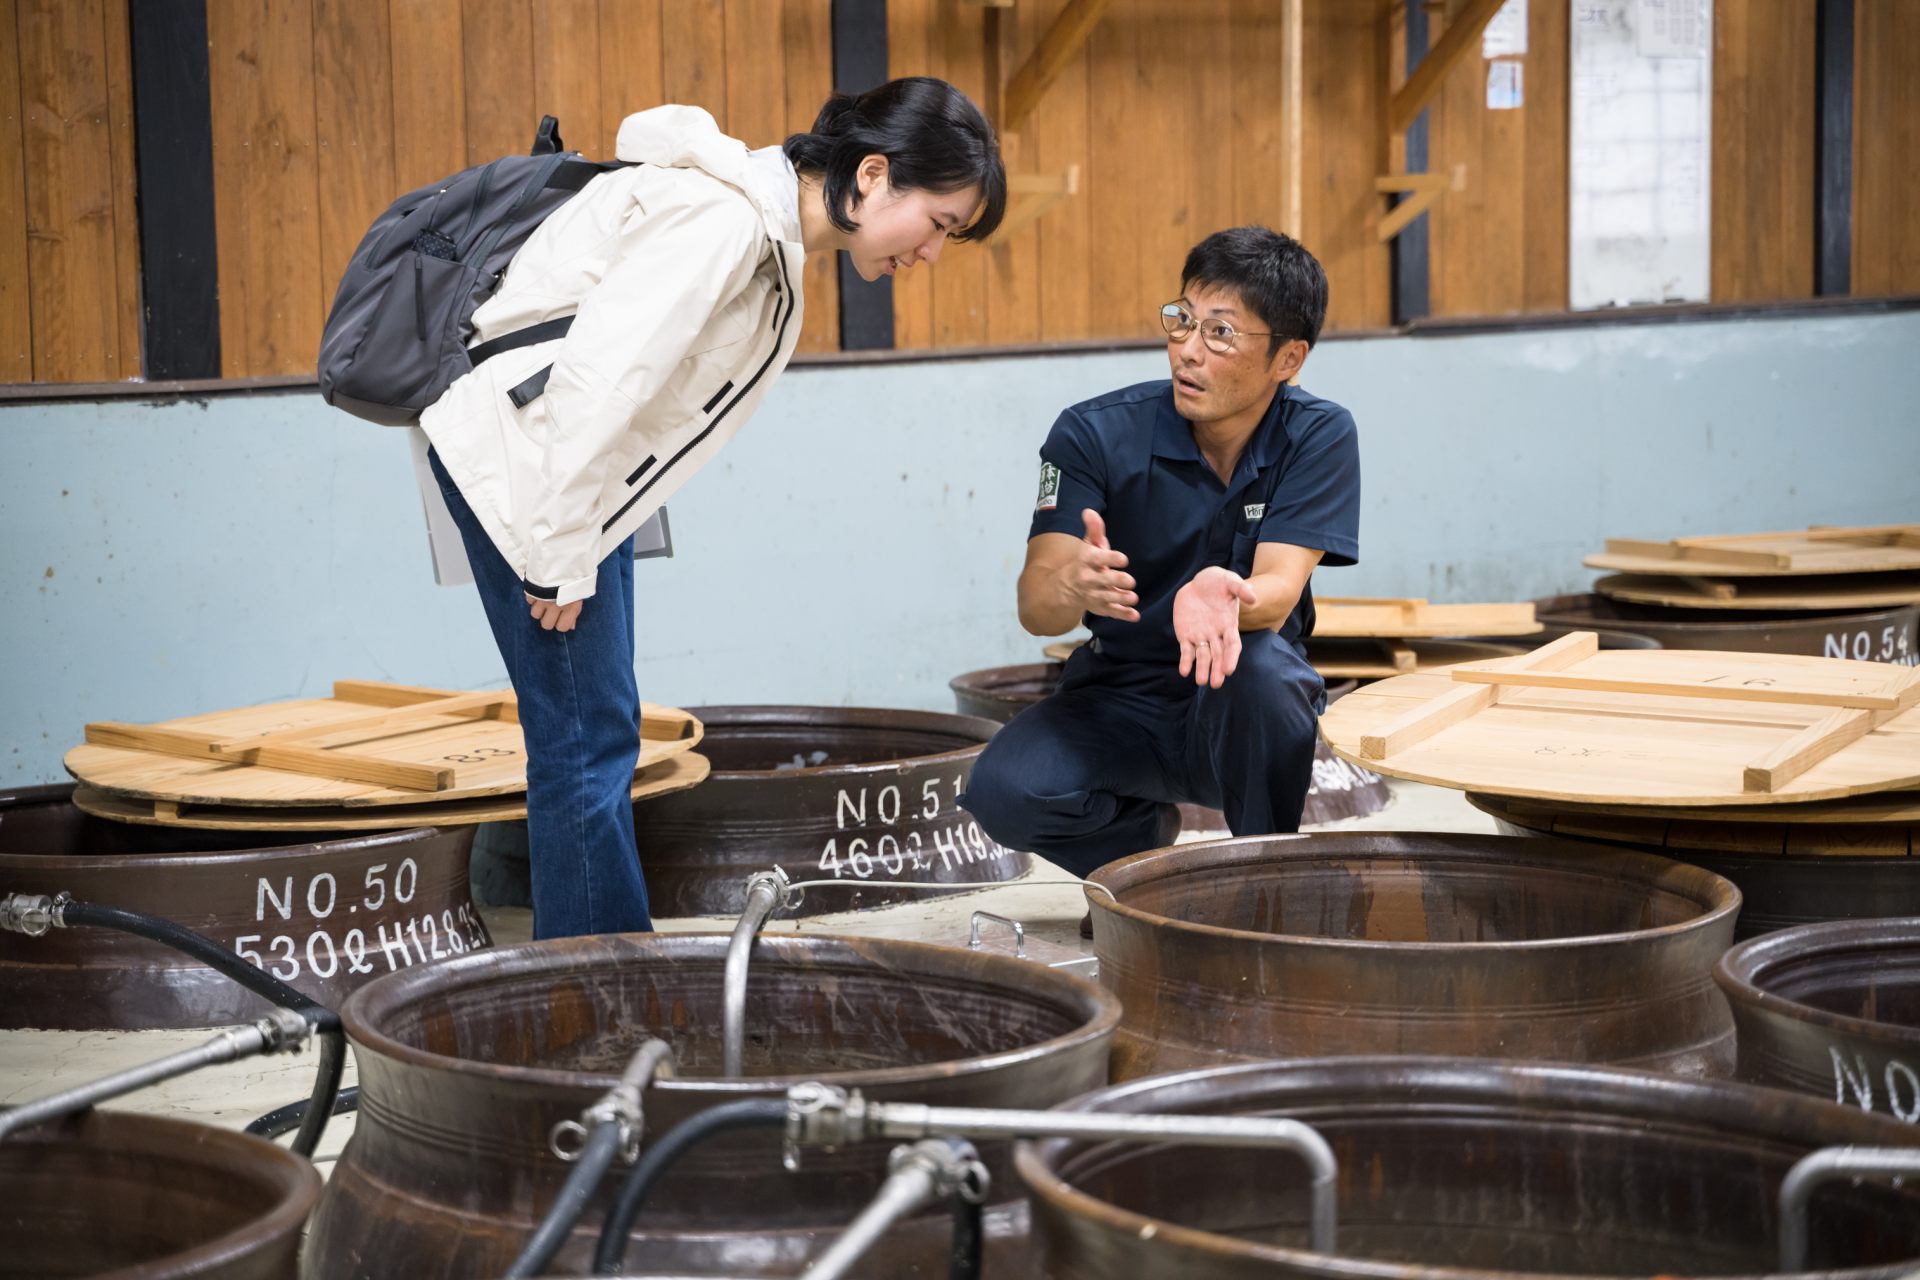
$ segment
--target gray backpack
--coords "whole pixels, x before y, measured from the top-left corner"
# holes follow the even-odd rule
[[[475,166],[404,195],[377,218],[354,253],[340,283],[324,329],[318,364],[319,387],[328,404],[382,425],[410,425],[459,378],[493,354],[564,336],[573,317],[562,317],[500,336],[470,350],[473,313],[497,286],[512,258],[538,225],[598,175],[626,165],[588,161],[563,149],[555,117],[542,118],[531,153]],[[524,406],[542,391],[548,370],[544,369],[511,391],[515,405]]]

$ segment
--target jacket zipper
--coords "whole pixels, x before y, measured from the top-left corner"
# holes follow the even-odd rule
[[[775,254],[780,276],[776,289],[777,302],[776,313],[780,317],[774,342],[767,358],[748,381],[720,411],[712,416],[707,426],[681,449],[603,523],[602,534],[606,533],[666,474],[691,451],[704,441],[733,408],[755,387],[777,357],[784,342],[785,330],[795,308],[787,275],[784,254],[776,243]]]

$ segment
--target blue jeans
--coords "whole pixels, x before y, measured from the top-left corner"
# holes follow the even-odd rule
[[[1324,682],[1297,651],[1273,632],[1244,634],[1241,659],[1220,690],[1204,689],[1179,676],[1173,661],[1156,666],[1121,661],[1082,647],[1071,656],[1057,692],[1018,714],[991,739],[974,766],[962,804],[992,838],[1007,847],[1030,850],[1082,877],[1113,860],[1165,844],[1162,806],[1184,802],[1223,810],[1235,836],[1295,832],[1310,785],[1318,712],[1324,708]]]
[[[635,674],[633,555],[627,543],[598,565],[595,594],[585,602],[572,632],[546,631],[531,617],[518,574],[506,563],[433,451],[428,460],[462,537],[490,627],[516,694],[528,759],[528,823],[535,938],[652,930],[646,889],[636,850],[630,791],[640,745],[640,705]]]

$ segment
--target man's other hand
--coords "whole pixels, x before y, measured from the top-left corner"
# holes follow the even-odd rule
[[[1242,648],[1239,629],[1241,604],[1255,604],[1256,594],[1243,578],[1222,567],[1207,567],[1177,592],[1173,606],[1174,634],[1180,646],[1179,674],[1184,677],[1191,673],[1198,685],[1219,689],[1235,669]]]
[[[1128,621],[1138,621],[1136,582],[1126,571],[1127,556],[1112,549],[1107,539],[1103,518],[1093,509],[1082,511],[1085,533],[1076,556],[1063,575],[1068,594],[1088,613]]]

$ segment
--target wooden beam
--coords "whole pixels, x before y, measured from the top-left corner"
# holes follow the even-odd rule
[[[1081,51],[1094,28],[1111,5],[1112,0],[1069,0],[1066,5],[1023,64],[1009,80],[1005,96],[1005,118],[997,123],[1001,132],[1017,132],[1023,129],[1047,90],[1072,59]]]
[[[1283,180],[1283,231],[1297,240],[1304,236],[1304,91],[1303,53],[1304,0],[1284,0],[1282,57],[1283,105],[1286,151]]]
[[[461,691],[383,682],[356,680],[335,680],[331,696],[336,700],[385,707],[402,707],[454,696]],[[517,703],[510,698],[502,706],[498,718],[508,723],[518,723]]]
[[[1606,554],[1652,557],[1675,561],[1689,561],[1732,566],[1781,569],[1791,567],[1791,557],[1780,553],[1729,546],[1720,542],[1676,540],[1661,542],[1632,539],[1607,538],[1605,542]]]
[[[1494,666],[1458,666],[1451,669],[1451,678],[1458,683],[1552,688],[1664,696],[1673,696],[1871,710],[1900,711],[1920,701],[1920,681],[1905,680],[1898,688],[1872,691],[1834,691],[1777,685],[1756,687],[1642,679],[1618,676],[1593,676],[1547,671],[1512,670]]]
[[[1429,191],[1438,192],[1446,189],[1453,183],[1448,174],[1434,172],[1415,173],[1390,173],[1377,176],[1375,180],[1375,191],[1382,193],[1415,192]]]
[[[1495,704],[1500,694],[1500,686],[1488,684],[1463,686],[1442,694],[1381,725],[1372,733],[1362,735],[1361,758],[1378,760],[1407,749]],[[1599,651],[1595,632],[1573,632],[1528,654],[1507,661],[1507,671],[1562,671]]]
[[[1777,790],[1850,744],[1865,736],[1875,727],[1898,712],[1843,709],[1834,712],[1797,733],[1758,761],[1746,767],[1743,773],[1743,791],[1769,793]]]
[[[1378,225],[1376,234],[1379,241],[1383,243],[1393,240],[1436,201],[1441,190],[1438,186],[1414,191],[1393,207]]]
[[[318,723],[256,735],[218,740],[211,744],[212,752],[223,755],[270,746],[280,746],[348,733],[358,733],[365,737],[378,736],[375,731],[400,732],[421,726],[417,723],[431,716],[455,715],[471,718],[496,718],[503,705],[516,699],[512,690],[496,690],[450,696],[328,723]]]
[[[1737,594],[1736,585],[1731,582],[1692,576],[1679,576],[1676,581],[1689,587],[1706,597],[1721,600],[1734,600]]]
[[[297,746],[275,747],[239,752],[230,757],[214,755],[211,738],[189,731],[115,722],[97,722],[85,726],[86,743],[193,759],[230,761],[318,777],[363,782],[372,785],[428,791],[445,790],[455,786],[455,771]]]
[[[1388,132],[1403,132],[1413,123],[1438,89],[1448,71],[1480,36],[1485,27],[1502,6],[1505,0],[1467,0],[1466,6],[1431,48],[1391,100],[1388,115]]]
[[[1010,237],[1035,222],[1059,202],[1078,193],[1080,166],[1074,165],[1059,174],[1028,174],[1010,175],[1008,179],[1009,193],[1016,197],[995,234],[1000,238]]]

